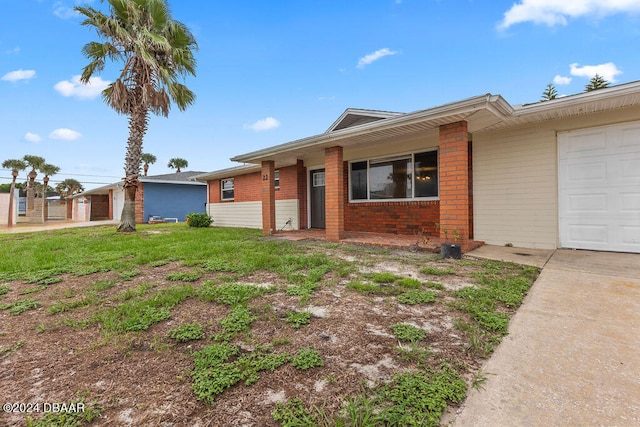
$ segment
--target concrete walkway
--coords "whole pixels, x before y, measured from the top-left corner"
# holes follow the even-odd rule
[[[75,221],[49,221],[43,224],[19,223],[12,227],[9,227],[5,225],[0,226],[0,235],[4,233],[22,233],[31,232],[52,230],[68,228],[83,227],[98,226],[103,225],[118,224],[120,221],[108,220],[104,220],[100,221],[81,222]]]
[[[457,426],[640,426],[640,254],[609,253],[588,251],[557,250],[544,262],[544,251],[522,257],[544,263],[544,268],[510,325],[509,333],[482,369],[487,379],[482,390],[471,389],[464,405],[456,414],[447,414],[442,423]],[[468,254],[503,259],[518,257],[514,252],[532,251],[513,248],[484,247]]]

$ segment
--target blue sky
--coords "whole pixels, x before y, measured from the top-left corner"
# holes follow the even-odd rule
[[[487,93],[500,94],[513,105],[538,101],[547,83],[554,82],[561,96],[580,92],[596,72],[614,84],[640,80],[640,0],[508,0],[374,0],[170,1],[173,17],[189,26],[199,44],[197,76],[184,81],[197,95],[196,103],[183,113],[174,107],[168,118],[152,117],[143,150],[158,157],[149,174],[172,173],[166,164],[171,157],[182,157],[189,161],[189,170],[211,171],[232,166],[231,156],[324,132],[347,107],[411,112]],[[39,155],[62,169],[50,183],[75,177],[89,189],[122,178],[127,135],[127,118],[116,114],[101,99],[98,92],[117,76],[120,64],[108,67],[88,88],[78,84],[77,78],[87,61],[80,52],[84,44],[98,39],[94,31],[82,26],[72,7],[77,4],[106,8],[106,2],[63,0],[0,0],[0,161],[30,154]],[[0,183],[9,183],[10,171],[0,170]]]

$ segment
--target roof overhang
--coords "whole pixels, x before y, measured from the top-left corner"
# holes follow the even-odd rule
[[[211,180],[228,178],[245,174],[258,172],[262,169],[260,165],[252,164],[244,164],[246,165],[237,166],[233,167],[201,174],[196,176],[192,177],[193,180],[199,181],[203,183]]]
[[[187,181],[181,180],[182,181],[173,180],[151,179],[146,178],[142,177],[139,177],[139,182],[146,183],[164,184],[185,185],[206,185],[205,183],[199,182],[195,182],[192,177],[192,180]]]
[[[289,164],[295,164],[296,160],[302,156],[321,152],[326,148],[338,145],[345,147],[366,143],[373,143],[408,135],[422,133],[437,128],[442,125],[464,120],[468,122],[470,132],[495,125],[513,113],[513,108],[499,95],[487,94],[429,109],[406,114],[356,126],[317,135],[301,139],[234,157],[232,161],[247,163],[258,163],[271,160],[276,162],[283,166]]]
[[[298,159],[309,156],[322,155],[325,148],[334,146],[351,147],[363,144],[371,144],[384,143],[398,138],[437,130],[440,126],[460,121],[466,121],[470,133],[494,130],[534,123],[621,109],[640,105],[640,81],[629,83],[536,103],[513,106],[499,95],[487,94],[427,109],[405,114],[380,112],[381,118],[387,114],[387,118],[336,130],[331,130],[350,114],[374,115],[374,110],[346,110],[327,132],[233,157],[231,161],[259,164],[263,161],[274,161],[277,167],[295,164]],[[221,171],[231,175],[233,168]]]

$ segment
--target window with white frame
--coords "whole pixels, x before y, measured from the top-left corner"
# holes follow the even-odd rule
[[[275,170],[274,173],[274,186],[277,190],[280,186],[280,175],[279,170]]]
[[[234,180],[235,179],[231,178],[229,179],[225,179],[221,180],[221,199],[224,200],[233,200],[234,198]]]
[[[439,194],[438,189],[438,174],[437,151],[424,152],[355,162],[351,162],[349,171],[350,187],[350,200],[383,200],[429,198],[437,198]]]

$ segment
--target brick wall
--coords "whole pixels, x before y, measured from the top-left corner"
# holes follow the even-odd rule
[[[435,223],[439,223],[439,201],[413,201],[391,202],[348,202],[348,196],[348,162],[344,162],[345,231],[403,234],[412,235],[422,233],[426,235],[438,235]]]
[[[300,201],[300,216],[299,220],[301,228],[306,228],[307,222],[307,191],[306,170],[302,160],[299,160],[296,165],[279,168],[280,184],[279,188],[275,189],[275,200],[289,200],[296,199]],[[261,191],[262,185],[261,172],[255,172],[234,177],[234,200],[221,200],[221,179],[207,181],[209,185],[208,203],[224,203],[262,201]]]

